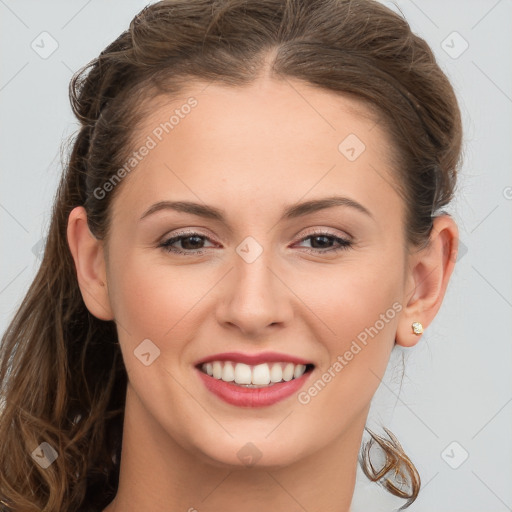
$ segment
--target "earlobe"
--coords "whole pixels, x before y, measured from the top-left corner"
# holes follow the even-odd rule
[[[110,304],[106,282],[106,268],[102,241],[97,239],[90,231],[87,222],[87,215],[84,207],[78,206],[71,211],[68,219],[67,234],[68,243],[75,265],[77,279],[85,305],[92,315],[102,320],[114,320]]]
[[[404,307],[398,325],[396,336],[396,343],[401,346],[410,347],[416,345],[424,331],[433,320],[441,305],[455,264],[458,244],[458,227],[450,215],[441,215],[434,219],[428,246],[410,255],[410,268],[404,292]]]

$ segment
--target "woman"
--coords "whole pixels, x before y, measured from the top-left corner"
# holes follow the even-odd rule
[[[419,493],[420,475],[392,432],[383,437],[370,431],[371,441],[361,446],[368,411],[394,345],[413,347],[438,312],[456,259],[457,225],[443,209],[453,197],[461,145],[461,121],[456,96],[426,43],[411,32],[406,20],[375,1],[291,0],[161,1],[142,10],[123,34],[71,80],[71,103],[81,125],[58,191],[41,268],[1,343],[0,380],[4,404],[0,424],[0,497],[4,510],[25,511],[245,510],[349,511],[358,461],[368,477],[411,504]]]

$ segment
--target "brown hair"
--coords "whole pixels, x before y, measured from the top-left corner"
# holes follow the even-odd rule
[[[136,126],[144,118],[146,101],[154,96],[179,94],[194,79],[240,86],[251,83],[265,70],[277,79],[288,77],[363,100],[376,113],[392,137],[397,179],[407,209],[406,240],[412,246],[428,243],[433,217],[452,199],[461,147],[461,119],[454,91],[426,42],[412,32],[404,18],[374,0],[311,0],[166,0],[145,7],[132,21],[129,27],[94,60],[74,75],[69,87],[72,107],[81,124],[58,188],[41,267],[3,337],[0,349],[0,394],[2,406],[0,423],[0,501],[12,511],[102,510],[114,497],[118,486],[123,417],[127,377],[119,347],[115,321],[103,321],[90,314],[83,302],[66,236],[69,212],[78,205],[86,206],[90,231],[102,240],[108,236],[110,206],[119,186],[101,200],[94,194],[123,164],[132,144]],[[418,472],[396,439],[386,429],[391,441],[370,433],[386,454],[387,464],[379,471],[370,462],[369,443],[361,452],[360,464],[368,477],[412,503],[421,487]],[[30,455],[41,442],[47,442],[59,455],[47,469],[42,469]],[[393,484],[386,475],[392,470],[407,479],[406,489]]]

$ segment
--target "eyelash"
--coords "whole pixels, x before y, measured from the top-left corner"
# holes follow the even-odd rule
[[[204,253],[204,250],[200,249],[194,250],[181,250],[171,246],[173,244],[184,239],[195,237],[204,238],[202,239],[210,240],[210,238],[199,233],[193,232],[188,233],[182,233],[166,240],[158,246],[167,252],[177,254],[193,256],[194,255],[200,255]],[[352,246],[352,242],[350,240],[335,236],[330,233],[324,232],[314,232],[299,240],[301,242],[311,238],[324,237],[329,238],[340,244],[340,246],[336,248],[328,248],[327,250],[315,249],[306,250],[307,253],[320,254],[333,252],[336,253],[347,250]]]

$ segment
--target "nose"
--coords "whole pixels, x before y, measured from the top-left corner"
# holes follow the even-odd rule
[[[268,329],[288,325],[293,315],[293,310],[291,302],[293,295],[279,271],[271,267],[265,250],[261,256],[252,263],[248,263],[241,258],[235,258],[234,267],[226,278],[217,310],[217,319],[224,327],[236,328],[246,337],[257,338],[268,334]]]

